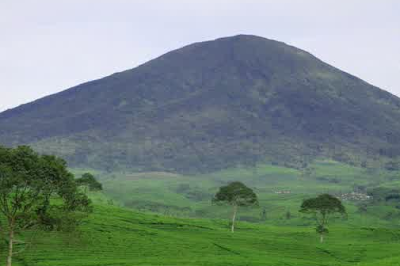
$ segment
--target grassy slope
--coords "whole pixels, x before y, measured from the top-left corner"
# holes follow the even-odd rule
[[[250,219],[255,220],[260,219],[260,214],[265,207],[267,215],[267,223],[278,225],[283,223],[289,225],[310,224],[299,215],[298,210],[302,200],[316,194],[325,192],[337,194],[353,191],[354,185],[360,185],[372,188],[379,186],[388,186],[395,188],[400,179],[398,172],[387,172],[361,168],[338,163],[333,161],[321,160],[309,166],[312,170],[307,172],[293,169],[269,165],[260,165],[255,169],[241,168],[231,169],[200,176],[183,176],[164,173],[125,174],[121,173],[112,176],[99,174],[105,187],[105,192],[117,202],[124,206],[147,211],[159,212],[163,214],[182,217],[191,217],[224,218],[229,216],[230,210],[210,205],[210,200],[221,185],[233,180],[239,180],[253,188],[258,194],[260,201],[260,208],[240,210],[239,219]],[[377,226],[395,225],[400,216],[400,212],[393,207],[381,208],[377,211],[371,206],[366,214],[360,214],[355,206],[361,202],[345,202],[350,214],[347,223],[368,226],[372,225]],[[177,191],[182,184],[190,188],[185,191]],[[189,196],[193,193],[202,195],[199,200]],[[388,212],[392,212],[392,220],[384,218]],[[288,210],[291,214],[291,220],[284,219]],[[291,194],[279,194],[275,192],[289,190]]]
[[[398,216],[392,215],[391,219],[383,219],[388,212],[399,213],[393,206],[371,206],[366,213],[358,213],[355,203],[346,202],[350,218],[346,220],[337,219],[331,223],[329,236],[324,244],[320,244],[314,230],[314,220],[300,216],[298,209],[302,199],[321,192],[351,191],[354,184],[373,186],[393,186],[399,182],[398,173],[374,171],[341,164],[331,161],[322,160],[313,164],[308,174],[296,170],[268,165],[259,166],[256,170],[241,168],[227,170],[203,176],[184,176],[162,173],[123,174],[105,175],[98,173],[104,183],[107,196],[98,193],[91,195],[95,202],[95,211],[81,227],[79,232],[71,234],[57,232],[49,233],[39,233],[32,246],[26,251],[17,256],[15,261],[17,266],[70,266],[191,265],[250,265],[333,266],[348,265],[367,266],[400,265],[400,230],[397,224]],[[210,206],[209,197],[199,201],[185,197],[186,193],[177,193],[177,188],[183,184],[188,184],[191,191],[213,194],[220,185],[231,180],[241,180],[255,188],[260,198],[261,209],[240,209],[239,218],[248,217],[259,217],[263,206],[267,211],[267,220],[256,223],[239,222],[237,231],[234,235],[229,232],[227,219],[230,214],[229,208]],[[115,205],[123,205],[135,207],[138,201],[148,213],[147,204],[159,203],[164,209],[158,210],[167,216],[135,211]],[[5,248],[3,240],[0,244],[0,261],[4,261]],[[291,194],[275,194],[280,190],[291,190]],[[75,169],[75,174],[81,174],[89,169]],[[288,210],[293,215],[289,220],[284,217]],[[198,215],[206,219],[189,218]],[[110,196],[115,202],[110,206]],[[326,182],[333,177],[335,182]],[[184,207],[191,208],[186,212]]]
[[[399,265],[400,230],[390,229],[363,228],[339,225],[331,228],[331,233],[324,244],[320,244],[312,228],[299,226],[295,227],[263,225],[240,222],[236,234],[230,234],[226,221],[205,219],[199,220],[166,217],[135,212],[130,210],[98,203],[94,213],[81,227],[80,232],[72,235],[61,233],[40,233],[31,248],[17,256],[15,266],[84,266],[183,265],[257,265],[328,266],[351,265],[364,266]],[[4,245],[0,254],[4,256]]]

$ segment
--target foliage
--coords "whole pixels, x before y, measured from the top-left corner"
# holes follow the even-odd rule
[[[76,179],[76,183],[79,185],[81,185],[88,186],[90,191],[96,191],[103,190],[102,184],[98,181],[96,179],[91,173],[84,173],[80,178]]]
[[[240,182],[233,182],[221,187],[212,200],[212,202],[218,204],[222,203],[226,203],[233,206],[251,206],[258,205],[258,201],[257,196],[252,189],[246,186]]]
[[[337,213],[342,215],[346,215],[346,210],[339,199],[331,195],[327,194],[322,194],[314,198],[304,200],[300,208],[300,212],[313,214],[317,223],[316,231],[321,237],[321,243],[323,240],[323,235],[329,232],[326,226],[329,216]]]
[[[304,200],[301,206],[300,212],[309,213],[319,213],[328,215],[336,213],[345,214],[346,211],[344,207],[339,199],[331,195],[327,194],[322,194],[315,198]]]
[[[90,200],[83,194],[78,191],[73,175],[67,171],[65,161],[54,156],[43,155],[39,155],[30,148],[26,146],[21,146],[14,149],[4,148],[0,146],[0,211],[5,220],[5,224],[1,229],[8,234],[8,261],[7,265],[11,265],[12,258],[14,253],[13,248],[15,234],[36,227],[40,227],[49,230],[66,228],[66,223],[71,230],[71,227],[79,216],[79,213],[88,213],[91,209]]]
[[[235,181],[225,186],[222,186],[213,198],[212,203],[219,204],[223,203],[231,205],[233,208],[231,227],[231,231],[234,232],[235,227],[235,223],[237,211],[237,207],[258,206],[258,200],[257,196],[252,189],[246,186],[243,183]]]

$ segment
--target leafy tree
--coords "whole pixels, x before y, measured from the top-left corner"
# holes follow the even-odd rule
[[[91,192],[92,191],[98,191],[103,189],[102,186],[102,184],[98,181],[96,179],[91,173],[84,173],[81,177],[81,178],[76,179],[76,183],[79,185],[89,186],[88,187]]]
[[[26,146],[21,146],[15,149],[5,148],[0,146],[0,212],[4,217],[0,217],[5,222],[0,228],[7,235],[8,245],[7,266],[12,266],[12,256],[24,250],[14,251],[15,236],[25,230],[29,230],[41,228],[48,230],[61,230],[67,226],[70,230],[72,225],[76,224],[80,214],[85,215],[91,211],[91,202],[86,196],[78,191],[73,175],[67,171],[65,161],[54,156],[43,155],[39,155],[30,148]]]
[[[226,186],[222,186],[216,194],[212,200],[213,203],[218,204],[223,204],[223,203],[231,205],[233,209],[231,229],[232,233],[234,233],[236,216],[238,207],[241,206],[245,207],[246,206],[251,206],[258,205],[258,201],[257,196],[252,189],[246,186],[240,182],[232,182]]]
[[[305,213],[313,214],[317,223],[316,231],[320,236],[320,242],[322,243],[324,240],[324,235],[330,231],[326,227],[328,220],[331,215],[338,214],[345,215],[346,213],[345,207],[344,207],[339,199],[331,195],[327,194],[322,194],[314,198],[304,200],[300,208],[300,212]]]

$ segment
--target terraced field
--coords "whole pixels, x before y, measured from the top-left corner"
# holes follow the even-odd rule
[[[368,191],[377,187],[384,187],[394,189],[400,188],[400,171],[387,171],[377,168],[366,168],[356,167],[329,160],[319,160],[310,165],[305,169],[296,169],[264,164],[253,168],[234,168],[208,174],[192,176],[186,176],[167,173],[114,173],[110,174],[97,172],[93,174],[99,177],[104,185],[105,192],[115,203],[125,207],[147,212],[156,212],[163,215],[179,217],[224,219],[230,215],[230,209],[210,205],[212,196],[217,192],[219,187],[231,181],[242,181],[257,193],[260,203],[260,208],[244,209],[239,212],[239,220],[255,222],[265,222],[272,225],[301,225],[307,223],[300,216],[298,212],[302,200],[320,193],[327,193],[342,196],[350,214],[347,222],[354,225],[371,226],[396,226],[400,218],[400,210],[393,201],[389,207],[382,203],[371,204],[363,200],[348,200],[346,195],[350,193],[361,189],[361,195],[366,195]],[[79,170],[73,170],[78,174],[89,169]],[[367,204],[361,213],[360,208],[362,204]],[[289,212],[290,219],[285,219]]]
[[[48,233],[40,232],[29,249],[15,257],[15,265],[24,266],[97,266],[178,265],[223,265],[318,266],[333,266],[346,265],[363,266],[400,265],[400,230],[368,227],[356,227],[340,224],[333,227],[325,243],[320,244],[313,228],[302,226],[274,226],[239,222],[237,231],[233,234],[229,232],[228,225],[224,220],[194,219],[181,219],[141,213],[113,206],[97,204],[93,215],[81,226],[80,231],[71,234],[56,232]],[[1,253],[3,261],[4,246],[2,246]]]

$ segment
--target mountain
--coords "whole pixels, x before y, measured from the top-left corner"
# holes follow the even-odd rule
[[[64,156],[73,167],[90,167],[108,170],[127,169],[138,171],[205,172],[241,165],[251,165],[263,161],[281,164],[299,165],[320,156],[359,163],[363,161],[400,155],[400,99],[353,76],[331,66],[304,51],[283,43],[255,36],[240,35],[190,45],[168,53],[136,68],[83,84],[7,111],[0,114],[0,144],[10,146],[29,144],[39,151]]]

